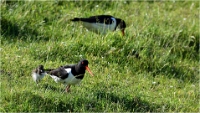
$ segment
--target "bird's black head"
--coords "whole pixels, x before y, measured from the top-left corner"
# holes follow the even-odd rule
[[[123,29],[127,28],[126,27],[126,24],[124,20],[117,18],[116,19],[117,23],[117,27],[122,30]]]
[[[46,72],[44,70],[44,66],[43,65],[39,65],[37,69],[37,73],[39,73],[40,74]]]
[[[88,66],[89,63],[88,60],[82,59],[84,60],[80,60],[78,64],[81,68],[82,67]]]
[[[124,20],[121,20],[120,24],[119,22],[119,28],[121,29],[125,29],[126,28],[126,24]]]
[[[117,24],[118,28],[121,30],[123,37],[125,35],[124,31],[126,27],[126,24],[124,20],[116,18],[117,22]]]
[[[76,70],[79,72],[84,74],[86,69],[93,77],[93,75],[88,66],[89,63],[88,60],[83,59],[82,61],[81,59],[76,67]]]

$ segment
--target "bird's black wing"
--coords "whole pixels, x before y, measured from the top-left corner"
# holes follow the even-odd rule
[[[91,16],[88,18],[102,18],[100,19],[105,18],[110,18],[114,16],[108,15],[97,15],[95,16]]]
[[[68,77],[68,73],[63,66],[60,67],[54,70],[50,71],[50,73],[48,74],[56,76],[62,79],[64,79]]]
[[[108,24],[112,24],[113,20],[110,18],[113,16],[107,15],[98,15],[96,16],[92,16],[88,18],[75,18],[70,20],[73,21],[81,21],[91,23],[101,23]]]

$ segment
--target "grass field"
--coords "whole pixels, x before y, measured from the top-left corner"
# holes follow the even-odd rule
[[[156,2],[110,1],[93,1],[88,2],[80,1],[72,2],[56,1],[34,2],[1,2],[1,45],[0,49],[1,55],[1,99],[0,112],[92,112],[124,112],[128,111],[135,112],[146,112],[150,111],[159,112],[198,112],[199,110],[199,48],[199,30],[200,26],[199,19],[199,2],[192,1],[188,2],[180,2],[176,1],[164,2]],[[71,93],[64,93],[65,86],[54,82],[48,75],[37,86],[32,79],[30,72],[40,64],[43,64],[47,68],[55,68],[67,64],[76,63],[83,58],[88,59],[90,68],[95,76],[92,77],[87,73],[81,84],[71,87]],[[109,14],[123,19],[127,22],[127,27],[125,31],[126,35],[122,37],[119,31],[115,32],[111,32],[104,36],[98,35],[83,28],[80,23],[73,23],[68,20],[75,17],[87,17],[102,14]]]

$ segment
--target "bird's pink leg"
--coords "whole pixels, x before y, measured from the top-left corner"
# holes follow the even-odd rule
[[[70,90],[70,85],[66,86],[66,92],[69,92]]]

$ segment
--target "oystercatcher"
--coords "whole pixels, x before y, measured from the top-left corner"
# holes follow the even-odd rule
[[[88,18],[75,18],[70,20],[74,22],[80,21],[84,24],[82,25],[88,29],[88,30],[93,31],[96,33],[105,34],[109,31],[115,31],[117,27],[118,28],[121,30],[123,36],[125,35],[124,31],[126,27],[126,25],[125,21],[119,18],[116,18],[110,15],[99,15],[95,16],[92,16]]]
[[[84,78],[85,70],[87,70],[93,77],[93,73],[90,70],[88,66],[88,60],[87,60],[83,59],[85,60],[81,60],[77,63],[79,64],[68,65],[64,66],[60,66],[59,68],[55,69],[45,69],[47,73],[48,74],[53,78],[56,83],[60,82],[66,85],[66,91],[67,93],[70,89],[70,86],[73,85],[77,84],[78,83]]]
[[[43,65],[39,65],[37,68],[32,71],[32,76],[34,81],[38,84],[38,83],[46,74],[45,69],[44,71],[44,66]]]

